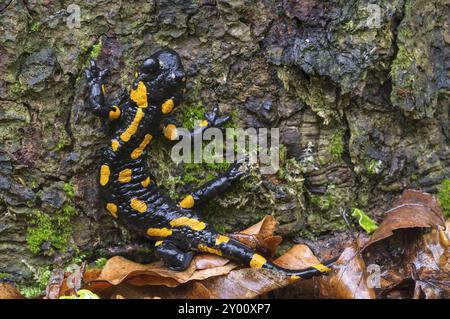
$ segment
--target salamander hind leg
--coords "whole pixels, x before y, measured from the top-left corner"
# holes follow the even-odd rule
[[[155,253],[156,257],[164,261],[170,269],[178,271],[182,271],[186,270],[189,266],[192,260],[195,253],[190,251],[191,252],[186,252],[181,249],[171,242],[166,240],[162,241],[159,241],[155,243],[156,249]]]

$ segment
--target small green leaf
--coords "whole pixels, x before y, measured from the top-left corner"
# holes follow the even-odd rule
[[[368,233],[373,233],[378,227],[375,221],[374,221],[369,217],[361,210],[357,208],[354,208],[352,212],[352,217],[357,218],[358,218],[358,222],[361,227]]]

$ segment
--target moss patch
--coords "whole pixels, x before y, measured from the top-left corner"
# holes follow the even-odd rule
[[[92,46],[91,50],[89,55],[90,59],[97,59],[101,52],[103,45],[103,44],[102,40],[100,40]]]
[[[73,185],[70,181],[69,183],[65,183],[63,188],[65,193],[66,193],[66,195],[70,198],[74,197],[75,193],[74,190]]]
[[[196,122],[204,119],[204,115],[206,111],[206,110],[203,105],[202,102],[198,102],[197,104],[185,105],[178,116],[179,119],[182,127],[191,130],[195,127]]]
[[[450,217],[450,179],[448,178],[443,180],[439,186],[438,198],[441,206],[444,212],[444,216],[448,218]]]
[[[43,267],[34,271],[34,282],[30,283],[22,283],[18,285],[19,290],[22,295],[26,298],[35,298],[43,294],[50,279],[51,275],[51,270],[49,266]]]
[[[333,134],[329,148],[329,151],[332,156],[333,154],[333,158],[340,159],[344,151],[344,148],[343,135],[342,131],[337,131]]]
[[[51,216],[38,210],[35,210],[31,217],[30,226],[27,231],[27,243],[30,250],[33,254],[37,254],[41,252],[43,244],[48,242],[50,247],[44,251],[44,255],[52,255],[57,250],[66,251],[71,235],[71,228],[70,226],[71,218],[77,214],[76,209],[66,202],[61,209]]]
[[[99,258],[94,262],[96,267],[99,268],[103,268],[105,266],[108,259],[106,258]]]
[[[372,175],[378,175],[383,169],[383,162],[380,160],[371,159],[371,160],[366,162],[365,166],[368,173]]]

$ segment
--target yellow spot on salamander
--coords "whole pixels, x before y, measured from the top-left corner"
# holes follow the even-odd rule
[[[145,108],[148,106],[147,99],[147,89],[145,85],[142,81],[139,81],[138,85],[135,91],[133,88],[130,93],[130,97],[132,101],[133,101],[141,108]]]
[[[108,183],[110,174],[110,169],[108,165],[101,165],[100,174],[100,183],[103,187],[104,186]]]
[[[131,181],[132,175],[132,170],[130,169],[123,169],[119,174],[118,178],[119,182],[123,183],[127,183]]]
[[[204,252],[214,254],[220,256],[222,256],[222,252],[218,249],[215,249],[207,246],[203,244],[199,244],[197,248],[201,251]]]
[[[200,127],[205,127],[209,125],[209,122],[207,120],[203,120],[200,124]]]
[[[115,139],[114,138],[111,142],[111,146],[113,151],[117,151],[118,148],[120,144],[118,143],[120,142]]]
[[[143,181],[142,180],[141,185],[144,187],[148,187],[148,186],[150,183],[150,178],[148,177]]]
[[[188,195],[179,203],[180,207],[187,209],[189,209],[193,207],[194,205],[194,198],[190,195]]]
[[[221,235],[218,235],[215,242],[215,245],[220,245],[222,243],[227,243],[230,239],[229,237]]]
[[[174,106],[174,103],[172,99],[167,99],[162,105],[162,113],[165,114],[169,113],[173,110]]]
[[[198,220],[187,217],[180,217],[170,221],[170,225],[173,227],[178,227],[185,226],[190,228],[196,231],[200,231],[206,228],[206,224],[205,223]]]
[[[137,148],[133,150],[133,151],[130,156],[131,156],[132,159],[137,159],[143,152],[146,146],[149,144],[153,137],[150,134],[146,134],[143,140]]]
[[[301,279],[301,277],[297,275],[291,275],[290,278],[292,280],[296,280],[294,281]]]
[[[171,235],[172,235],[172,230],[167,228],[149,228],[147,229],[147,233],[149,236],[156,237],[167,237]]]
[[[136,198],[132,198],[130,204],[131,207],[135,210],[141,213],[142,213],[146,212],[147,208],[147,207],[146,203]]]
[[[106,92],[106,88],[104,84],[102,84],[101,87],[102,93],[105,94]]]
[[[162,241],[156,241],[155,243],[155,247],[159,246],[164,242]]]
[[[106,208],[114,218],[117,218],[117,205],[116,205],[113,203],[108,203],[106,206]]]
[[[120,108],[116,106],[113,106],[113,111],[112,109],[109,113],[109,120],[115,120],[119,118],[121,113]]]
[[[173,124],[168,124],[164,129],[164,135],[167,139],[172,140],[172,141],[177,139],[178,137],[178,132],[176,126]]]
[[[256,253],[255,254],[254,253],[250,262],[250,267],[253,268],[260,268],[266,263],[266,259],[262,256]]]
[[[332,269],[322,264],[316,264],[311,266],[312,267],[318,270],[322,273],[328,272]]]
[[[131,136],[135,134],[137,130],[138,126],[140,122],[144,116],[144,113],[141,108],[138,108],[136,112],[135,116],[132,122],[129,126],[120,136],[120,137],[124,142],[128,142],[130,140]]]

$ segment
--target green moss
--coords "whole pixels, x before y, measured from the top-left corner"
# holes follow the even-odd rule
[[[329,148],[329,151],[332,156],[333,154],[333,158],[340,159],[344,151],[344,148],[343,135],[342,131],[338,131],[333,134]]]
[[[11,85],[10,84],[10,89],[12,93],[16,94],[20,94],[24,92],[24,89],[21,83],[19,82],[21,81],[17,81],[17,82]]]
[[[41,250],[42,244],[46,242],[50,242],[50,249],[44,253],[51,256],[56,250],[66,251],[71,235],[71,218],[76,215],[77,211],[74,207],[67,203],[65,203],[62,208],[52,216],[49,215],[37,210],[33,213],[31,223],[30,221],[30,226],[27,231],[27,243],[30,250],[33,254],[38,254]]]
[[[18,285],[19,290],[22,295],[26,298],[36,298],[44,293],[50,279],[51,275],[51,270],[49,266],[43,267],[34,271],[34,282],[28,283],[22,283]]]
[[[95,266],[98,268],[102,268],[107,264],[105,263],[109,260],[107,258],[103,258],[104,257],[100,258],[97,258],[99,259],[95,260]]]
[[[90,59],[94,59],[93,60],[97,59],[101,52],[103,45],[102,40],[99,40],[98,42],[94,44],[91,48],[90,54],[89,55]]]
[[[64,191],[68,197],[73,198],[75,194],[73,184],[70,182],[66,183],[64,183],[64,188],[63,186]]]
[[[33,286],[19,286],[19,288],[21,295],[28,299],[32,298],[36,298],[40,296],[44,290],[40,288],[40,287],[32,285]]]
[[[402,89],[407,89],[412,87],[415,79],[413,73],[408,71],[411,69],[412,65],[415,60],[414,55],[410,52],[403,46],[401,46],[398,51],[396,57],[391,66],[390,75],[395,83],[401,83]]]
[[[339,188],[333,184],[329,184],[326,191],[323,195],[310,194],[310,198],[311,206],[309,210],[309,214],[307,217],[308,228],[309,232],[315,235],[332,230],[341,230],[345,228],[345,223],[342,217],[342,212],[347,210],[354,204],[355,198],[354,194],[351,194],[347,188]],[[303,235],[310,236],[305,231]]]
[[[366,162],[365,167],[368,173],[372,175],[377,175],[382,171],[383,167],[384,166],[382,161],[380,160],[371,159],[370,161]]]
[[[42,25],[41,24],[39,21],[34,21],[31,26],[31,30],[34,32],[38,32],[41,28]]]
[[[7,279],[11,278],[11,275],[7,273],[0,273],[0,280],[3,279]]]
[[[191,130],[195,127],[196,122],[204,119],[204,115],[206,111],[206,110],[200,101],[197,104],[193,104],[188,106],[184,106],[182,110],[180,115],[178,115],[178,119],[180,120],[181,124],[182,127]]]
[[[78,265],[82,263],[86,258],[86,255],[84,254],[78,254],[74,256],[71,261],[70,264],[74,264]]]
[[[442,208],[444,212],[444,216],[448,218],[450,217],[450,179],[448,178],[442,181],[438,188],[439,189],[438,196],[439,201]]]

